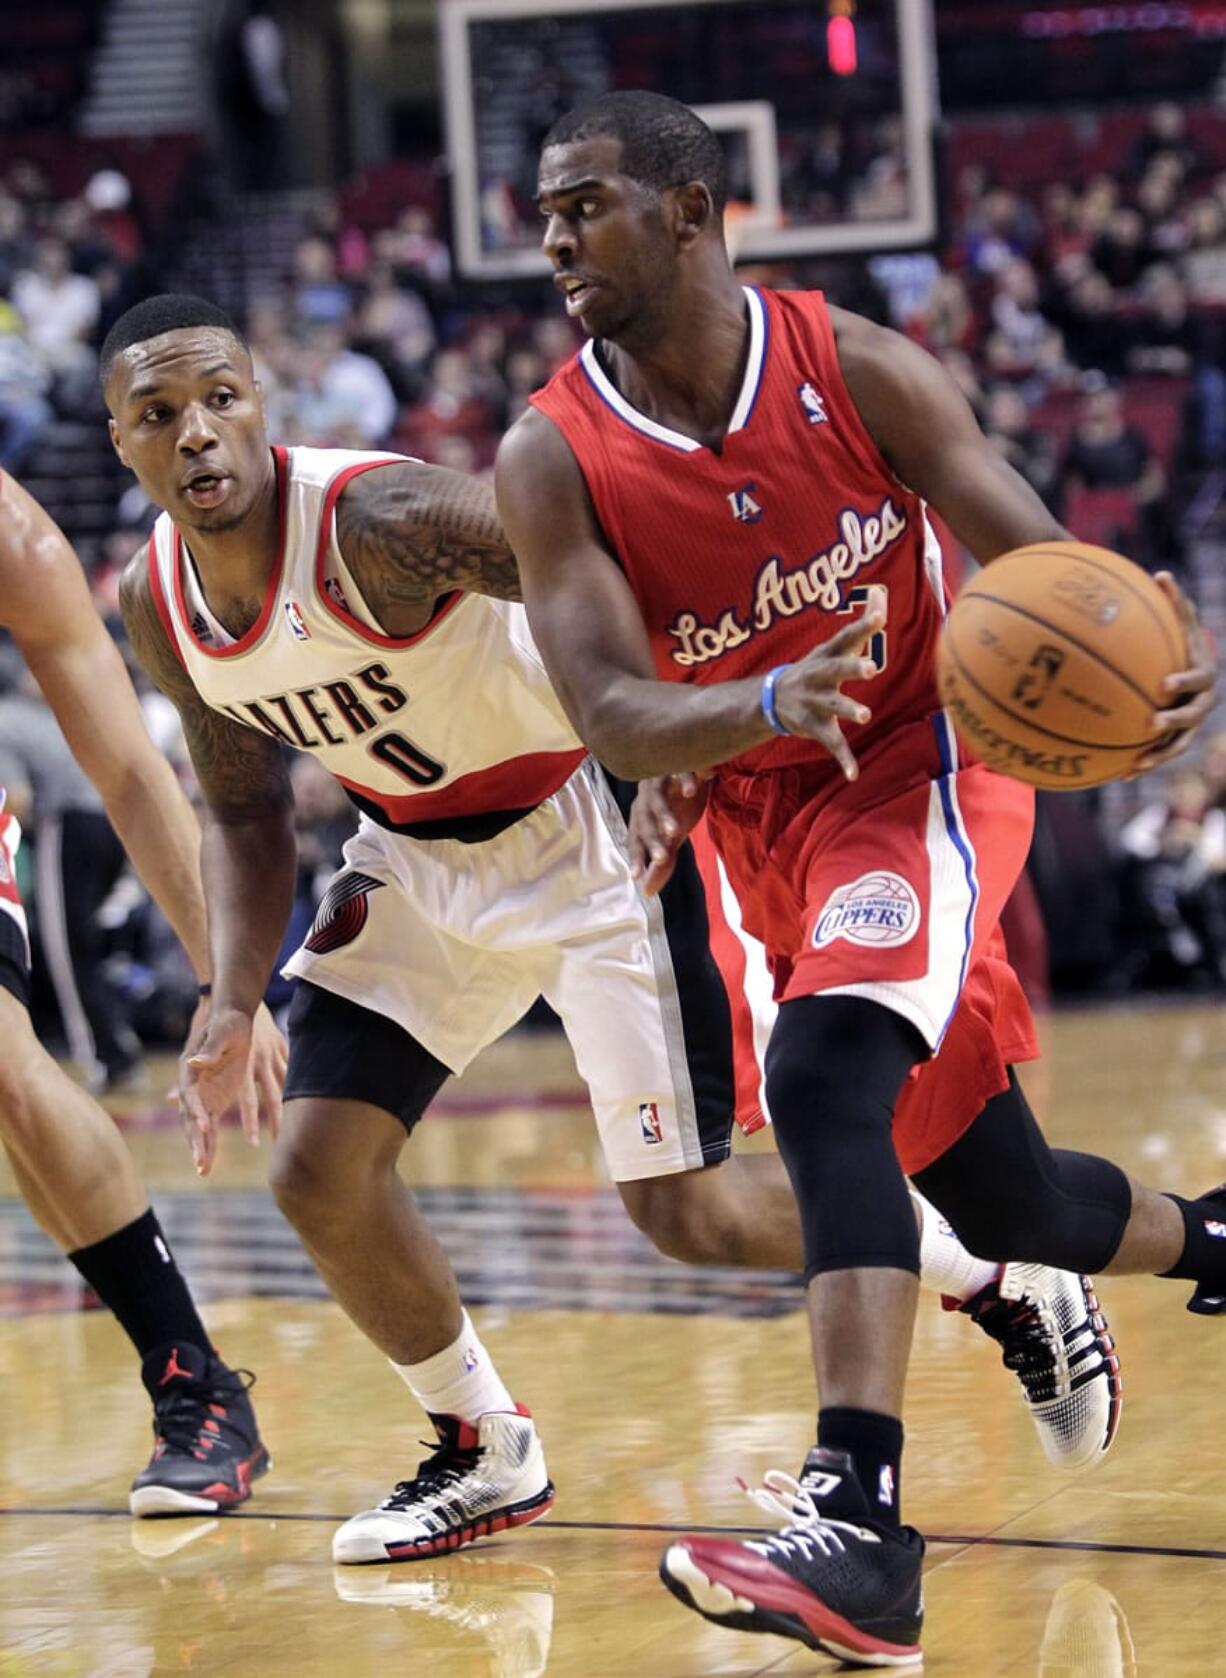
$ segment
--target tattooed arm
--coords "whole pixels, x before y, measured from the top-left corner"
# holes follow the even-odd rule
[[[340,551],[366,604],[384,627],[394,634],[411,634],[426,623],[438,597],[459,590],[516,600],[521,598],[517,567],[499,521],[492,486],[465,473],[405,460],[357,474],[343,490],[337,503],[336,526]]]
[[[278,744],[214,711],[203,700],[178,659],[153,602],[144,552],[130,563],[121,581],[120,602],[128,637],[144,669],[178,709],[205,804],[200,865],[208,916],[212,972],[211,1006],[203,1036],[192,1035],[180,1064],[180,1094],[198,1169],[206,1172],[214,1158],[217,1121],[237,1102],[249,1140],[258,1140],[259,1113],[243,1095],[254,1021],[289,919],[296,879],[296,853],[289,774]],[[262,1084],[259,1108],[275,1129],[276,1107]],[[266,1031],[263,1013],[256,1033],[257,1059]]]

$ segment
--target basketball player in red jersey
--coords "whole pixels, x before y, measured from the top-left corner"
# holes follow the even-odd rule
[[[440,1450],[378,1507],[355,1516],[333,1539],[342,1562],[410,1560],[544,1514],[552,1494],[531,1418],[518,1411],[462,1308],[452,1271],[396,1169],[407,1139],[440,1086],[544,991],[557,1005],[590,1088],[609,1167],[633,1219],[678,1258],[798,1270],[803,1258],[794,1198],[777,1157],[728,1157],[734,1108],[729,995],[709,955],[707,914],[688,847],[659,906],[644,902],[632,881],[623,820],[565,718],[530,639],[514,567],[487,484],[398,456],[270,447],[248,351],[227,316],[200,298],[151,297],[118,320],[101,351],[114,442],[152,500],[167,509],[124,578],[124,616],[138,656],[179,707],[207,805],[204,864],[216,973],[208,1035],[181,1070],[200,1165],[211,1164],[216,1125],[285,927],[295,870],[284,747],[311,751],[343,782],[363,819],[305,943],[288,967],[302,979],[291,1010],[285,1118],[272,1161],[273,1191],[343,1308],[391,1361],[440,1430]],[[997,1265],[972,1260],[927,1209],[924,1279],[963,1300],[1018,1373],[1049,1457],[1071,1465],[1091,1459],[1108,1445],[1118,1410],[1114,1357],[1096,1306],[1077,1276],[1030,1268],[999,1277]]]
[[[1034,1053],[1029,1017],[995,925],[1029,846],[1031,793],[964,760],[938,703],[931,666],[944,604],[938,552],[924,513],[929,499],[980,560],[1065,532],[981,436],[968,407],[934,361],[903,339],[826,304],[819,294],[760,294],[736,282],[723,238],[724,164],[716,138],[685,106],[650,93],[608,94],[558,122],[544,142],[538,182],[546,253],[588,344],[534,399],[500,447],[496,491],[539,647],[582,739],[627,779],[712,768],[709,822],[750,929],[766,941],[782,1003],[767,1058],[767,1093],[804,1227],[810,1317],[822,1410],[801,1483],[775,1477],[766,1503],[791,1519],[778,1539],[748,1545],[693,1537],[669,1546],[661,1573],[679,1598],[721,1624],[781,1632],[871,1665],[913,1662],[920,1638],[922,1538],[899,1523],[900,1417],[915,1298],[916,1240],[902,1168],[975,1251],[1068,1266],[1190,1276],[1222,1291],[1226,1269],[1222,1197],[1189,1203],[1142,1188],[1109,1162],[1047,1148],[1013,1080],[1010,1063]],[[1155,728],[1190,730],[1208,713],[1216,671],[1206,639],[1168,578],[1187,626],[1194,669],[1174,679]]]
[[[268,1462],[241,1377],[217,1357],[131,1159],[110,1116],[64,1073],[35,1037],[28,1011],[29,954],[26,921],[14,874],[20,828],[0,794],[0,1137],[29,1210],[124,1328],[142,1361],[142,1375],[154,1405],[155,1453],[132,1487],[129,1506],[137,1516],[212,1511],[243,1501]],[[102,795],[106,811],[147,888],[172,922],[202,983],[211,974],[198,862],[199,826],[172,772],[149,738],[123,661],[91,602],[84,574],[64,535],[14,479],[0,474],[0,625],[13,636],[79,763]],[[258,1140],[260,1116],[274,1129],[286,1059],[283,1041],[264,1010],[255,1029],[255,1054],[236,1093],[246,1132]],[[198,1443],[209,1434],[207,1462]]]

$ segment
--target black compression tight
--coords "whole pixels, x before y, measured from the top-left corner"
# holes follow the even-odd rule
[[[822,1271],[886,1267],[919,1273],[918,1235],[909,1192],[894,1150],[891,1128],[895,1104],[910,1069],[928,1053],[919,1033],[901,1017],[873,1001],[847,996],[814,996],[783,1003],[766,1056],[767,1093],[779,1147],[798,1202],[804,1238],[806,1281]]]
[[[1016,1260],[1083,1272],[1101,1271],[1117,1253],[1133,1203],[1125,1172],[1104,1158],[1048,1146],[1011,1072],[1009,1089],[989,1102],[967,1132],[935,1162],[914,1176],[915,1186],[950,1223],[965,1246],[976,1256],[1001,1262]]]

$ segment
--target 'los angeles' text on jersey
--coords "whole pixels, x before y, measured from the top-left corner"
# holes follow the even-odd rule
[[[757,675],[802,656],[835,633],[868,599],[871,584],[887,589],[887,625],[869,650],[880,673],[871,681],[845,684],[845,692],[872,708],[873,722],[854,733],[858,753],[891,728],[922,720],[939,708],[932,665],[945,606],[940,550],[920,498],[899,482],[877,449],[843,381],[832,324],[822,294],[744,290],[749,340],[742,386],[720,448],[709,448],[637,410],[618,390],[598,343],[591,342],[530,400],[561,429],[584,475],[599,523],[644,613],[658,676],[668,680],[701,684]],[[809,742],[777,737],[744,754],[736,766],[752,771],[816,757]]]

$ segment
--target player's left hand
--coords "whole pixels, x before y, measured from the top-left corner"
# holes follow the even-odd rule
[[[288,1055],[285,1041],[264,1004],[252,1019],[231,1009],[214,1018],[210,1000],[204,997],[196,1010],[179,1065],[178,1089],[175,1094],[197,1171],[206,1175],[214,1163],[220,1122],[236,1112],[244,1135],[251,1145],[258,1147],[261,1125],[277,1135]]]
[[[671,877],[678,851],[701,817],[707,798],[707,780],[691,772],[650,778],[640,782],[628,821],[629,842],[632,876],[641,883],[644,895],[655,896]]]
[[[1156,713],[1152,722],[1163,736],[1157,745],[1136,761],[1133,775],[1142,774],[1177,757],[1187,750],[1194,733],[1216,706],[1219,662],[1214,642],[1200,622],[1194,605],[1169,572],[1158,573],[1155,579],[1175,607],[1186,636],[1190,668],[1165,680],[1166,708]]]

